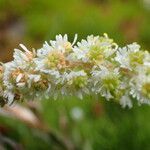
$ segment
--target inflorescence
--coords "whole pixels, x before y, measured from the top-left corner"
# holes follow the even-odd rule
[[[16,101],[40,99],[53,97],[55,100],[59,96],[63,97],[68,95],[75,96],[82,98],[87,95],[103,97],[107,100],[113,100],[120,103],[124,107],[128,106],[130,109],[134,100],[137,100],[138,104],[147,103],[145,104],[150,104],[150,52],[141,50],[139,45],[136,43],[131,44],[121,48],[111,39],[105,33],[104,36],[89,36],[76,44],[77,36],[75,36],[73,43],[69,42],[67,35],[57,35],[56,40],[44,43],[42,48],[35,50],[29,51],[24,45],[20,44],[20,45],[23,50],[15,49],[13,54],[14,60],[0,65],[0,105],[11,104]]]

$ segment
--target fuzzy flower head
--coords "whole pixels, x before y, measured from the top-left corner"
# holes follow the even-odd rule
[[[15,62],[9,62],[4,65],[5,70],[4,72],[3,83],[6,88],[5,87],[4,96],[8,101],[9,103],[10,104],[17,100],[18,101],[22,100],[23,99],[33,99],[40,93],[47,90],[48,88],[48,84],[50,84],[47,80],[47,78],[45,79],[39,74],[34,70],[32,70],[33,68],[27,70],[26,68],[23,69],[18,67]]]
[[[87,75],[84,71],[80,71],[76,72],[77,71],[72,71],[74,72],[69,72],[71,73],[67,74],[66,80],[67,78],[67,85],[70,85],[68,86],[72,85],[76,87],[77,88],[82,88],[86,86],[87,84]]]
[[[80,97],[82,97],[82,92],[84,95],[84,91],[85,93],[88,92],[87,86],[88,82],[88,77],[85,71],[83,70],[79,71],[72,71],[69,73],[64,73],[62,82],[63,86],[62,91],[63,94],[69,94],[68,91],[70,91],[70,94],[76,93],[78,97],[82,98]]]
[[[93,91],[97,93],[99,93],[104,97],[109,100],[109,99],[114,98],[115,95],[114,95],[116,91],[119,87],[120,83],[120,78],[118,68],[117,68],[113,70],[107,69],[109,68],[103,67],[101,65],[100,69],[96,70],[93,71],[92,74],[94,82],[94,84]]]
[[[117,48],[117,44],[114,43],[113,40],[108,38],[107,34],[103,34],[105,35],[103,37],[95,36],[92,35],[87,37],[87,40],[82,40],[82,41],[77,43],[78,47],[77,45],[73,50],[74,50],[74,54],[73,52],[72,57],[74,57],[78,60],[77,61],[89,62],[95,64],[95,65],[103,63],[109,56],[113,55],[113,54]]]
[[[68,62],[66,62],[64,54],[58,51],[51,51],[47,56],[45,59],[45,67],[48,69],[53,69],[57,68],[60,69],[66,67],[66,63]]]
[[[59,34],[59,35],[56,36],[56,40],[54,41],[51,40],[50,43],[53,48],[54,49],[58,50],[64,53],[70,53],[72,50],[73,46],[75,43],[77,39],[77,35],[76,34],[73,42],[74,43],[69,42],[68,40],[68,36],[66,34],[63,36]]]
[[[61,36],[62,35],[57,35],[55,41],[50,41],[50,46],[46,41],[42,48],[37,51],[37,53],[38,57],[35,60],[36,65],[37,63],[37,69],[40,70],[44,70],[48,72],[50,70],[59,70],[63,69],[68,66],[69,62],[68,63],[67,57],[72,50],[74,44],[77,38],[77,36],[76,35],[72,44],[68,41],[68,39],[67,35]]]
[[[121,67],[124,68],[131,70],[132,70],[138,66],[139,65],[143,65],[147,54],[147,52],[145,51],[140,50],[140,46],[138,44],[134,43],[132,44],[126,46],[128,47],[124,47],[121,49],[120,47],[119,50],[118,49],[117,54],[115,60],[120,63]]]
[[[20,44],[20,46],[23,50],[23,51],[18,49],[14,49],[14,54],[13,55],[14,59],[14,63],[21,68],[27,68],[27,66],[31,67],[29,66],[33,65],[33,59],[35,58],[36,54],[35,50],[31,51],[30,51],[22,44]]]
[[[126,94],[121,97],[120,100],[120,104],[123,108],[128,107],[128,108],[132,108],[133,105],[130,97],[127,92]]]
[[[0,65],[0,105],[9,104],[19,101],[24,100],[48,98],[52,97],[56,100],[60,95],[62,98],[69,95],[78,97],[81,99],[86,95],[100,96],[107,100],[112,100],[122,105],[122,107],[127,107],[131,108],[135,98],[139,104],[145,103],[150,104],[150,52],[141,50],[138,44],[134,43],[121,48],[111,39],[105,34],[102,36],[87,36],[87,38],[82,40],[75,45],[77,39],[76,35],[73,42],[68,42],[68,37],[65,33],[65,36],[57,35],[55,40],[51,40],[43,44],[43,47],[37,50],[29,51],[23,44],[19,44],[23,50],[15,49],[13,54],[14,60],[10,62]]]
[[[131,89],[130,94],[140,102],[138,103],[150,103],[150,67],[142,66],[144,67],[140,67],[138,70],[138,74],[132,78],[130,83],[131,87]]]

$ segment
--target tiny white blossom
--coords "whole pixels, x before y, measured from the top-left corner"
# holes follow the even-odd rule
[[[87,40],[80,40],[82,41],[77,43],[77,44],[78,45],[73,48],[74,53],[70,56],[71,58],[69,59],[76,59],[84,62],[86,62],[84,63],[93,61],[97,64],[102,62],[104,58],[108,58],[110,56],[114,54],[118,46],[114,43],[112,39],[109,39],[107,35],[105,34],[104,33],[104,37],[95,36],[91,35],[87,37]]]
[[[144,67],[139,67],[138,70],[138,74],[133,77],[130,82],[130,84],[131,88],[130,93],[132,96],[132,97],[137,99],[139,103],[139,104],[146,103],[150,104],[150,67],[142,66]]]
[[[69,94],[70,96],[70,94],[73,95],[73,92],[78,97],[82,99],[84,93],[85,95],[85,93],[88,94],[89,92],[89,91],[87,87],[86,87],[88,83],[88,78],[86,73],[82,70],[80,71],[72,71],[69,73],[65,72],[62,76],[62,83],[63,87],[61,93],[67,95]]]
[[[114,97],[112,91],[118,90],[116,89],[119,88],[120,83],[118,82],[120,82],[119,77],[119,68],[115,68],[114,70],[110,70],[107,68],[103,66],[99,66],[101,67],[97,70],[92,71],[92,76],[93,76],[92,78],[94,86],[92,90],[96,93],[98,94],[99,93],[108,100]]]
[[[120,67],[125,68],[131,70],[133,70],[137,67],[135,66],[142,65],[143,65],[145,60],[147,56],[145,55],[147,55],[146,52],[140,50],[140,46],[136,43],[132,43],[134,44],[127,45],[126,47],[121,48],[120,47],[116,53],[116,55],[115,60],[120,63]]]
[[[123,95],[120,100],[120,106],[121,104],[124,109],[126,106],[130,108],[132,108],[133,105],[132,104],[131,99],[130,99],[128,94],[124,95]]]
[[[22,51],[18,49],[14,49],[14,54],[13,55],[14,59],[14,63],[21,68],[23,68],[23,69],[27,67],[28,64],[30,66],[32,63],[33,59],[35,56],[35,51],[30,51],[22,44],[20,44],[20,47],[24,50]]]

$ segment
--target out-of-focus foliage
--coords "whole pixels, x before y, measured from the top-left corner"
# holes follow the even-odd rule
[[[92,100],[92,97],[88,97],[81,101],[73,98],[69,98],[64,101],[45,100],[42,103],[41,109],[38,109],[35,104],[33,111],[39,119],[46,129],[30,126],[28,124],[10,116],[6,117],[4,112],[0,108],[0,149],[22,149],[34,150],[49,149],[56,150],[67,149],[100,150],[98,149],[106,150],[110,149],[117,150],[119,149],[124,150],[128,149],[137,150],[148,150],[150,146],[150,124],[149,120],[150,110],[149,106],[135,107],[131,110],[127,109],[123,109],[118,105],[107,102],[102,104],[100,100]],[[0,0],[0,61],[6,61],[11,60],[13,48],[17,46],[19,43],[23,43],[27,45],[32,45],[36,48],[40,47],[44,40],[48,40],[52,38],[57,34],[61,33],[62,34],[67,33],[70,37],[72,39],[75,33],[78,33],[79,39],[84,38],[89,34],[100,35],[105,32],[109,34],[113,38],[121,45],[138,41],[145,49],[150,49],[150,18],[150,6],[147,0],[64,0],[60,1],[52,0]]]
[[[54,38],[55,35],[61,33],[61,34],[68,33],[72,39],[74,34],[78,32],[79,39],[84,38],[89,34],[100,35],[105,32],[112,36],[119,44],[124,44],[131,43],[134,41],[140,42],[147,50],[150,46],[149,42],[150,36],[150,30],[149,26],[150,22],[150,15],[149,4],[145,2],[147,0],[81,0],[65,0],[60,1],[52,0],[49,1],[45,0],[14,0],[16,1],[8,0],[0,0],[0,48],[1,60],[9,60],[12,56],[12,49],[22,42],[28,45],[32,45],[36,48],[40,47],[44,39],[45,40],[49,40],[50,38]],[[8,54],[4,52],[7,51]]]
[[[38,116],[42,118],[42,124],[46,124],[50,130],[49,131],[44,131],[34,128],[28,127],[27,125],[20,122],[15,119],[4,117],[0,117],[1,125],[1,132],[12,140],[16,142],[21,148],[30,150],[31,149],[61,149],[59,150],[66,149],[67,145],[71,142],[71,148],[74,149],[93,150],[91,149],[97,150],[101,149],[106,150],[110,149],[116,150],[120,149],[124,150],[128,149],[137,150],[142,150],[140,149],[148,150],[150,146],[149,140],[150,138],[150,127],[149,118],[150,110],[148,106],[136,107],[132,109],[124,109],[120,108],[120,106],[110,102],[102,103],[98,100],[98,101],[93,102],[92,98],[87,98],[82,101],[78,99],[68,98],[69,99],[56,101],[52,100],[45,100],[42,104],[42,108],[39,112]],[[67,140],[67,142],[63,146],[61,143],[62,139]],[[50,135],[52,131],[54,135]]]

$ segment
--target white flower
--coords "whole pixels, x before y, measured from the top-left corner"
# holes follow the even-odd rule
[[[12,71],[14,71],[17,67],[14,62],[9,62],[5,64],[4,65],[4,74],[3,81],[5,86],[7,86],[11,85],[9,81],[10,79],[11,81],[11,77],[10,76]]]
[[[16,65],[17,64],[13,62],[9,62],[9,63],[4,64],[4,72],[3,83],[6,88],[4,92],[4,96],[8,101],[9,104],[11,104],[14,100],[16,92],[15,89],[21,85],[19,84],[23,84],[24,86],[24,82],[20,80],[24,77],[23,76],[22,71],[21,73]]]
[[[139,103],[139,104],[146,103],[150,104],[150,67],[142,66],[144,67],[139,67],[138,70],[138,75],[133,76],[133,77],[130,82],[130,84],[131,88],[130,93],[132,96],[132,97],[137,99]]]
[[[83,62],[87,62],[89,60],[87,56],[87,54],[89,51],[90,47],[94,45],[99,42],[99,36],[94,37],[93,35],[90,36],[89,37],[88,35],[87,40],[82,40],[82,41],[77,43],[78,47],[76,45],[73,50],[74,53],[73,54],[72,53],[73,57],[77,57],[78,60],[82,60]]]
[[[119,71],[118,69],[120,68],[115,68],[114,70],[110,70],[107,68],[103,66],[100,66],[100,68],[96,70],[92,71],[92,81],[94,85],[93,89],[92,87],[93,92],[99,94],[99,93],[108,100],[112,98],[114,98],[113,92],[115,92],[120,86]]]
[[[44,43],[42,48],[37,50],[37,56],[40,57],[44,57],[50,53],[48,52],[55,51],[59,51],[61,53],[66,53],[66,51],[72,49],[72,47],[75,43],[77,39],[77,35],[76,34],[74,40],[72,44],[68,41],[68,36],[65,34],[64,36],[60,35],[56,35],[56,40],[54,41],[50,40],[50,44],[47,43],[49,42],[45,42],[45,45]]]
[[[127,45],[129,51],[132,52],[138,52],[140,49],[140,45],[138,45],[138,44],[134,42],[135,43]]]
[[[74,40],[72,44],[68,41],[68,37],[66,33],[64,36],[63,38],[63,36],[59,34],[59,35],[56,36],[56,41],[51,41],[53,40],[50,41],[51,45],[53,48],[54,49],[58,50],[64,53],[65,53],[67,49],[72,49],[72,47],[75,43],[77,39],[77,35],[76,34]]]
[[[29,72],[34,72],[33,70],[29,70],[27,71],[25,67],[23,71],[23,68],[19,68],[16,64],[15,62],[9,62],[4,65],[4,72],[3,83],[6,88],[4,92],[4,96],[8,101],[8,103],[11,103],[17,99],[20,100],[20,98],[24,95],[24,99],[25,99],[25,95],[24,94],[27,94],[27,97],[31,96],[36,97],[36,95],[38,91],[38,89],[36,93],[35,88],[37,85],[40,89],[42,85],[38,83],[41,79],[41,75],[37,74],[32,74]]]
[[[126,94],[122,96],[120,100],[120,106],[121,104],[124,109],[127,105],[127,107],[132,108],[133,104],[132,106],[132,102],[128,94]]]
[[[113,40],[108,38],[107,34],[104,34],[104,37],[95,36],[91,35],[87,37],[87,40],[80,40],[82,41],[77,43],[78,46],[76,46],[73,48],[73,52],[75,52],[70,55],[70,59],[77,59],[77,61],[82,61],[86,63],[87,62],[91,62],[100,63],[102,62],[104,58],[108,58],[110,56],[114,54],[118,46],[113,41]]]
[[[77,37],[77,35],[76,34],[74,40],[72,44],[68,41],[68,38],[66,34],[64,36],[58,35],[56,36],[56,40],[54,41],[50,41],[50,46],[46,41],[45,43],[41,49],[37,50],[37,56],[38,56],[34,61],[36,64],[36,70],[40,70],[42,72],[51,74],[51,72],[55,72],[55,75],[56,73],[58,77],[59,75],[58,69],[59,70],[65,68],[67,65],[67,55],[72,51],[72,47],[76,41]]]
[[[14,54],[13,55],[14,59],[14,63],[21,68],[26,68],[28,64],[29,65],[32,64],[32,61],[35,56],[35,51],[32,52],[27,49],[23,44],[20,44],[20,46],[24,51],[24,52],[18,49],[14,49]]]
[[[4,64],[4,70],[3,83],[6,88],[4,91],[4,98],[6,98],[9,105],[10,104],[13,102],[15,96],[15,92],[14,94],[13,90],[15,88],[11,82],[10,81],[11,79],[10,74],[11,76],[11,71],[13,71],[16,67],[16,66],[13,62],[9,62],[9,63]]]
[[[130,62],[129,57],[129,53],[126,47],[121,48],[123,49],[119,48],[119,50],[117,52],[117,57],[116,55],[115,60],[119,62],[121,65],[121,67],[130,69]]]
[[[88,77],[86,73],[82,70],[80,71],[72,71],[69,73],[65,72],[62,76],[62,85],[63,85],[61,93],[64,95],[64,94],[67,95],[73,95],[73,94],[82,99],[84,93],[85,95],[85,93],[88,94],[89,92],[89,91],[87,87],[88,81]]]
[[[140,46],[136,43],[131,44],[126,46],[127,47],[119,48],[116,54],[115,60],[120,63],[120,67],[125,68],[131,70],[135,69],[137,67],[135,66],[142,65],[143,65],[147,54],[146,53],[146,52],[140,50]]]

